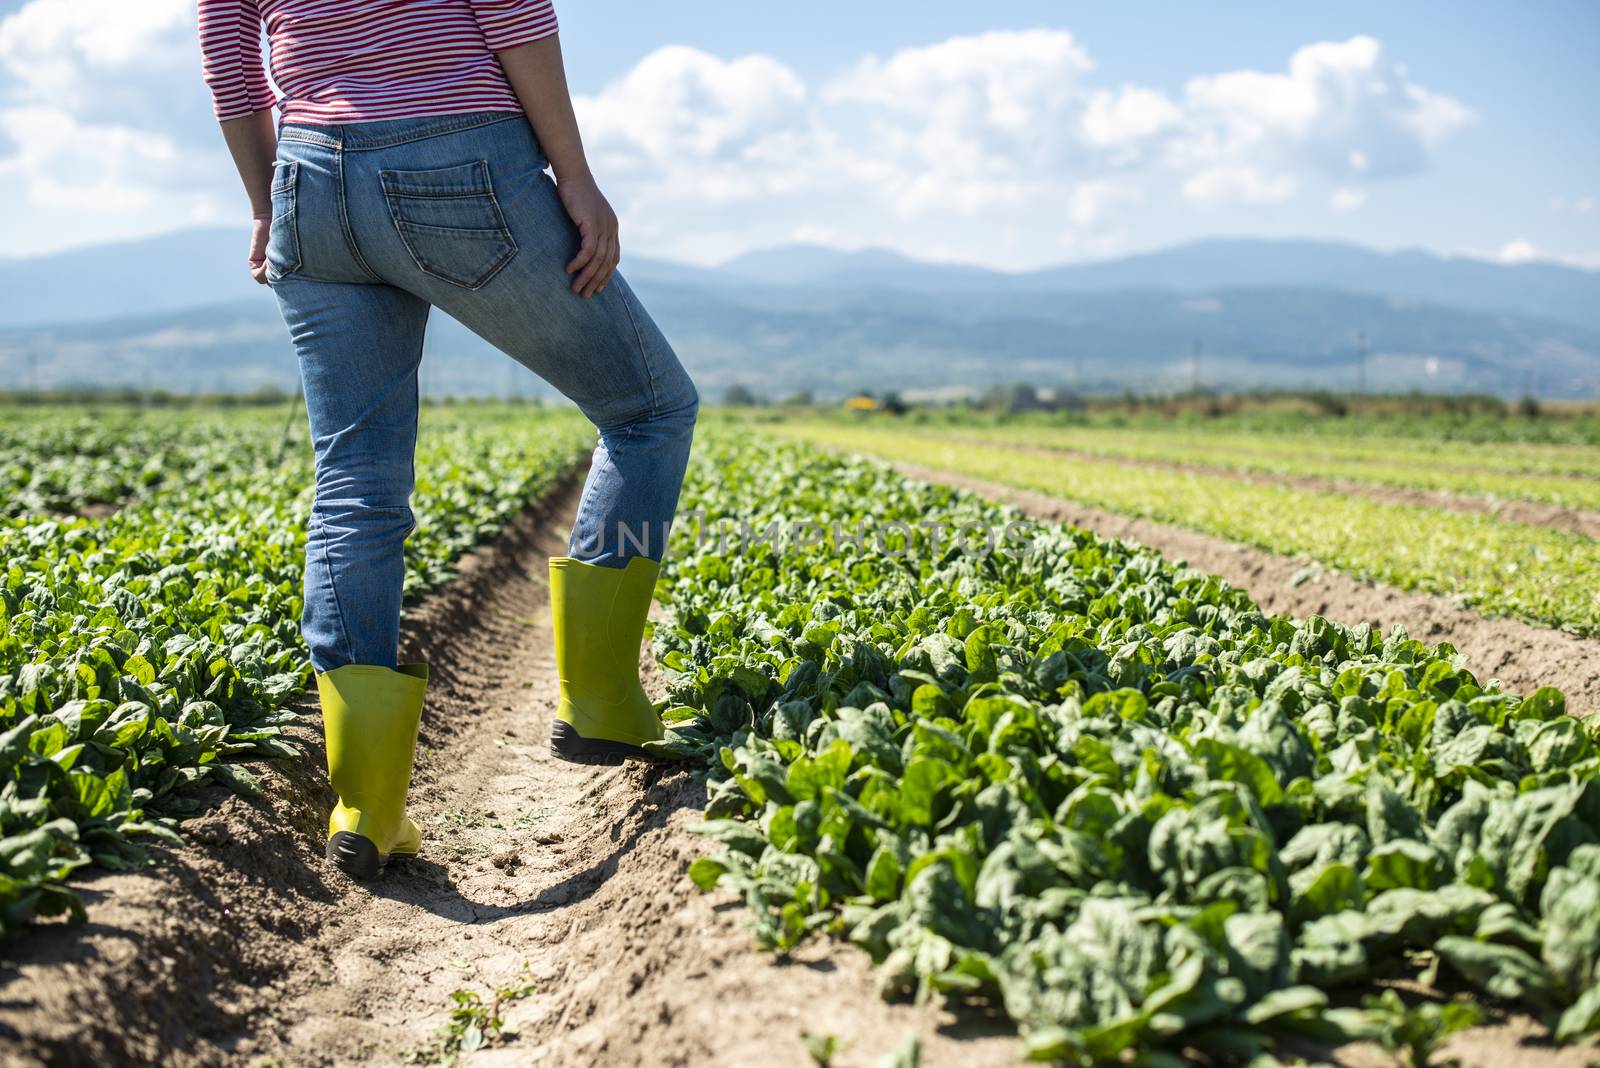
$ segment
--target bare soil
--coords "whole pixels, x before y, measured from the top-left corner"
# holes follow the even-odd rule
[[[1340,493],[1384,502],[1490,516],[1517,523],[1554,528],[1591,538],[1600,537],[1600,513],[1545,502],[1516,498],[1499,498],[1439,490],[1427,490],[1353,480],[1278,474],[1207,463],[1201,455],[1193,461],[1180,462],[1111,456],[1075,449],[1014,442],[998,446],[1022,452],[1061,456],[1134,468],[1188,472],[1223,477],[1254,484],[1286,486],[1311,491]],[[994,440],[956,436],[975,445],[996,446]]]
[[[909,477],[959,486],[1015,506],[1034,518],[1083,526],[1105,536],[1136,541],[1199,570],[1215,574],[1248,591],[1265,611],[1302,617],[1316,613],[1349,625],[1366,620],[1387,632],[1402,625],[1412,637],[1431,642],[1448,642],[1468,658],[1468,666],[1481,680],[1498,679],[1505,688],[1524,693],[1545,685],[1563,690],[1571,712],[1584,716],[1600,708],[1600,641],[1511,619],[1486,617],[1446,597],[1407,591],[1316,567],[1309,559],[1280,555],[1151,520],[1112,513],[1057,498],[908,463],[893,465]]]
[[[868,957],[850,945],[818,939],[785,959],[758,950],[732,895],[699,893],[684,874],[703,844],[686,828],[700,817],[706,795],[700,781],[676,767],[585,768],[551,759],[546,741],[556,696],[544,565],[559,553],[578,489],[571,483],[463,567],[462,578],[407,617],[406,647],[434,667],[411,810],[425,829],[424,854],[366,886],[347,881],[322,862],[323,821],[331,801],[313,709],[290,733],[304,757],[268,766],[261,801],[227,796],[184,828],[190,847],[163,853],[155,868],[85,880],[91,922],[77,930],[47,923],[10,945],[0,976],[0,1065],[394,1065],[431,1042],[447,1019],[452,994],[531,982],[534,992],[502,1007],[511,1033],[502,1044],[469,1056],[467,1065],[808,1066],[802,1032],[837,1035],[847,1045],[833,1063],[844,1068],[872,1065],[915,1033],[925,1067],[971,1068],[1018,1063],[1021,1045],[1002,1021],[880,1000]],[[1459,1038],[1453,1049],[1468,1065],[1576,1067],[1593,1063],[1593,1050],[1549,1050],[1531,1021],[1518,1019]],[[1352,1066],[1389,1063],[1374,1052],[1350,1050],[1338,1059]],[[1325,588],[1330,615],[1351,615]],[[646,658],[647,685],[661,687]]]

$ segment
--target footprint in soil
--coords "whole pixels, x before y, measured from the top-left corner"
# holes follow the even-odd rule
[[[666,818],[662,810],[656,810],[659,818],[634,820],[609,853],[585,869],[539,891],[529,899],[509,905],[474,901],[458,886],[449,866],[418,856],[390,868],[381,879],[364,885],[370,895],[405,904],[454,922],[477,923],[497,920],[508,916],[553,910],[587,900],[614,874],[622,858],[635,849],[642,835]],[[521,862],[514,850],[491,857],[491,863],[510,875]]]

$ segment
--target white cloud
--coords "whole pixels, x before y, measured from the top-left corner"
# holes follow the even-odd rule
[[[1077,79],[1094,68],[1088,56],[1068,32],[1038,29],[952,38],[939,44],[902,50],[886,60],[870,55],[830,84],[827,95],[831,101],[866,105],[913,116],[930,126],[966,126],[986,137],[998,133],[1030,137],[1039,133],[1038,118],[1058,111],[1078,96]]]
[[[1458,101],[1413,83],[1402,66],[1387,58],[1379,41],[1360,35],[1343,42],[1321,42],[1298,49],[1291,58],[1287,72],[1236,71],[1196,77],[1187,82],[1185,98],[1186,132],[1171,145],[1170,162],[1179,169],[1206,167],[1255,172],[1258,180],[1233,182],[1240,200],[1262,203],[1262,191],[1282,191],[1289,176],[1315,176],[1335,180],[1386,178],[1424,170],[1433,152],[1446,138],[1474,120],[1472,111]],[[1225,188],[1225,183],[1209,180],[1198,184],[1207,188]]]
[[[170,139],[121,126],[79,124],[68,112],[46,107],[22,107],[0,110],[0,131],[19,146],[14,154],[0,160],[0,174],[22,179],[32,203],[49,207],[121,211],[147,208],[157,199],[179,154]]]
[[[1138,204],[1143,196],[1134,188],[1109,179],[1097,179],[1079,183],[1071,190],[1068,203],[1068,218],[1075,225],[1082,228],[1090,228],[1103,221],[1111,210],[1124,205]]]
[[[664,46],[576,106],[594,167],[622,212],[631,249],[707,263],[755,247],[807,238],[842,246],[884,245],[923,257],[1025,267],[1087,252],[1116,252],[1127,221],[1198,203],[1243,213],[1312,193],[1350,211],[1373,183],[1425,167],[1439,143],[1471,118],[1464,105],[1419,86],[1370,37],[1307,45],[1280,71],[1235,70],[1202,74],[1175,95],[1137,84],[1095,85],[1095,64],[1082,42],[1063,30],[1036,29],[965,36],[861,59],[828,77],[808,79],[772,56],[719,57],[685,46]],[[209,114],[194,37],[194,0],[31,0],[0,22],[0,219],[14,251],[146,233],[242,211],[242,200]]]
[[[1559,253],[1550,251],[1525,238],[1509,240],[1496,249],[1470,247],[1460,250],[1457,254],[1466,258],[1505,264],[1547,263],[1587,270],[1600,271],[1600,251]]]
[[[1351,212],[1359,209],[1366,203],[1368,193],[1365,189],[1350,187],[1339,187],[1334,190],[1330,197],[1330,205],[1333,210],[1339,212]]]
[[[599,150],[616,154],[623,163],[642,156],[657,161],[680,155],[703,161],[750,160],[760,155],[763,146],[804,129],[806,86],[793,71],[769,57],[754,55],[727,62],[684,46],[671,46],[652,53],[599,96],[581,100],[585,138]]]
[[[1182,191],[1184,197],[1196,203],[1215,204],[1234,202],[1248,204],[1269,204],[1285,201],[1294,195],[1298,187],[1296,179],[1289,175],[1268,176],[1251,166],[1221,166],[1207,169],[1194,174],[1183,182]]]
[[[653,53],[623,78],[576,103],[599,174],[617,184],[630,229],[653,252],[708,262],[762,243],[792,240],[797,233],[841,235],[838,244],[886,244],[933,258],[1008,259],[1027,242],[1054,258],[1068,215],[1098,214],[1111,195],[1087,191],[1069,206],[1071,191],[1087,165],[1074,130],[1081,98],[1078,80],[1092,65],[1070,34],[1043,30],[979,35],[863,60],[811,87],[789,68],[765,56],[729,61],[680,46]]]
[[[1529,262],[1543,258],[1535,245],[1526,239],[1515,239],[1505,243],[1499,250],[1495,258],[1504,263],[1513,264]]]
[[[801,233],[838,235],[835,245],[887,245],[918,255],[1022,266],[1108,243],[1121,208],[1131,204],[1191,203],[1243,210],[1290,201],[1312,188],[1339,212],[1360,208],[1372,183],[1425,168],[1440,143],[1472,118],[1465,105],[1417,85],[1372,37],[1313,44],[1294,52],[1283,72],[1229,71],[1193,77],[1178,98],[1141,85],[1094,86],[1094,62],[1080,42],[1067,32],[1041,29],[957,38],[861,60],[832,77],[808,83],[789,67],[764,55],[728,60],[683,47],[664,48],[578,107],[601,174],[615,184],[632,232],[653,252],[705,261]]]
[[[0,228],[6,232],[10,252],[40,251],[71,244],[123,239],[234,217],[244,200],[221,148],[200,74],[193,0],[32,0],[0,20],[0,205]]]
[[[1284,72],[1236,70],[1193,77],[1178,99],[1147,86],[1095,87],[1093,61],[1079,41],[1064,31],[1040,30],[975,35],[862,59],[834,77],[808,85],[793,70],[765,56],[728,61],[686,48],[663,49],[579,108],[591,142],[600,148],[602,174],[619,179],[628,214],[655,252],[704,259],[821,226],[855,244],[884,244],[925,256],[976,259],[1006,265],[1105,244],[1118,207],[1165,200],[1243,209],[1284,203],[1315,187],[1338,212],[1360,208],[1372,183],[1425,168],[1440,142],[1472,119],[1465,105],[1416,84],[1373,37],[1312,44],[1293,53]],[[736,218],[722,209],[743,204]]]
[[[1097,89],[1089,96],[1080,121],[1083,138],[1089,145],[1109,151],[1113,163],[1127,164],[1138,160],[1142,148],[1154,139],[1178,126],[1184,117],[1181,111],[1163,92],[1125,84],[1119,91]]]
[[[62,109],[39,106],[0,108],[0,141],[9,140],[17,147],[0,157],[0,190],[23,209],[17,225],[7,222],[8,231],[24,235],[24,221],[44,220],[56,241],[83,242],[146,235],[180,227],[214,223],[224,218],[230,198],[217,192],[227,177],[205,163],[188,164],[175,140],[161,134],[113,124],[82,123]]]
[[[963,214],[1012,208],[1045,192],[1060,192],[1062,173],[1079,165],[1069,121],[1081,102],[1080,78],[1093,68],[1089,58],[1070,34],[1061,31],[1031,30],[953,38],[939,44],[900,51],[886,59],[870,56],[824,85],[825,121],[847,147],[849,159],[871,159],[879,177],[902,191],[895,208],[905,216],[916,217],[951,211]]]
[[[103,104],[109,88],[125,88],[128,81],[147,81],[180,65],[193,74],[195,4],[190,0],[32,0],[0,23],[0,69],[5,72],[11,94],[33,101],[49,101],[61,106],[81,107],[98,98]],[[115,101],[116,106],[127,107],[127,98]]]

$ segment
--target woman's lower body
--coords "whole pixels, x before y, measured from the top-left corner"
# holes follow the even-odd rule
[[[316,462],[316,496],[308,534],[303,631],[323,696],[332,777],[341,802],[331,827],[374,840],[377,859],[415,851],[414,826],[403,817],[404,784],[373,785],[377,779],[408,777],[426,671],[397,663],[405,542],[415,522],[410,507],[418,416],[418,372],[429,311],[439,308],[534,372],[574,402],[601,432],[565,559],[552,567],[558,658],[563,693],[555,742],[559,756],[605,760],[636,752],[661,729],[636,680],[639,637],[687,462],[698,403],[696,391],[673,351],[620,275],[587,301],[571,293],[565,267],[577,250],[578,237],[558,198],[530,124],[520,113],[492,113],[281,129],[267,272],[298,353]]]

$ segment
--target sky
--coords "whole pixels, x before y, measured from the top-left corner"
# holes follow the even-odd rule
[[[1308,237],[1504,260],[1551,260],[1600,270],[1600,3],[1550,0],[1534,5],[1478,2],[1176,3],[1015,0],[817,0],[804,4],[556,0],[568,70],[594,171],[621,215],[625,251],[710,265],[752,249],[792,243],[888,248],[919,258],[1018,269],[1116,256],[1209,236]],[[244,224],[248,210],[212,120],[194,38],[194,0],[0,0],[0,256],[22,256],[193,227]]]

